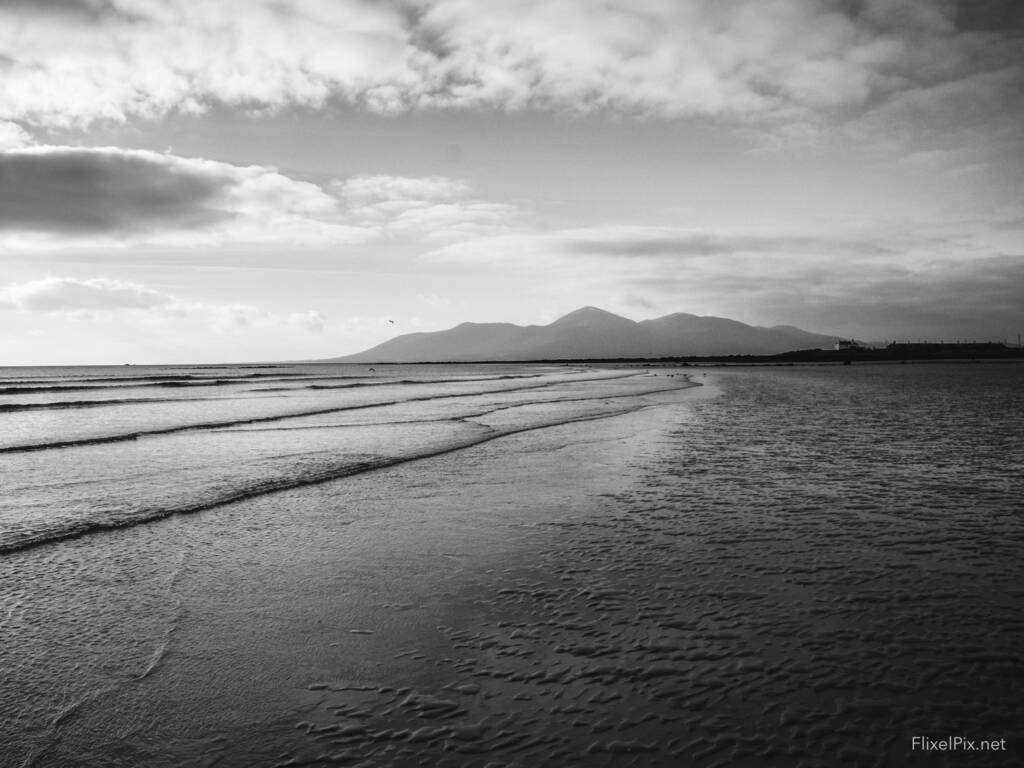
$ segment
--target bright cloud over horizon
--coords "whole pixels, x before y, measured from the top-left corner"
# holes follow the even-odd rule
[[[596,305],[637,319],[682,311],[863,338],[1015,338],[1024,320],[1024,6],[1014,0],[535,0],[286,0],[0,0],[0,364],[178,362],[328,357],[361,350],[402,331],[443,329],[463,321],[545,322],[582,305]]]

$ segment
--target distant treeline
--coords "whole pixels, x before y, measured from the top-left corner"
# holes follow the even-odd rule
[[[669,363],[684,364],[777,364],[796,363],[843,364],[857,362],[882,362],[999,359],[1024,359],[1024,350],[995,343],[935,344],[904,344],[896,343],[883,348],[870,348],[864,347],[839,350],[807,349],[772,355],[685,356],[668,358],[603,361],[610,362]]]

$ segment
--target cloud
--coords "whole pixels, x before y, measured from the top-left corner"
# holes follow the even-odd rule
[[[850,335],[873,340],[918,338],[975,340],[1000,340],[1015,334],[1019,319],[1019,297],[1024,291],[1024,257],[1003,255],[977,259],[968,264],[950,258],[924,265],[892,263],[865,270],[855,263],[840,270],[825,264],[779,262],[757,265],[734,265],[734,269],[683,270],[672,272],[641,270],[618,275],[610,287],[594,282],[593,289],[626,290],[668,310],[722,315],[762,324],[793,324],[810,330]]]
[[[492,234],[506,228],[519,215],[515,206],[487,201],[474,197],[471,184],[466,180],[439,176],[421,177],[399,177],[384,175],[362,175],[334,182],[329,188],[345,203],[348,216],[352,221],[367,227],[375,226],[392,235],[423,235],[430,239],[455,240]]]
[[[145,243],[192,245],[239,243],[353,244],[388,236],[424,236],[430,239],[454,240],[491,234],[505,227],[517,214],[515,207],[474,198],[467,180],[437,177],[356,176],[321,186],[286,176],[271,167],[254,165],[242,167],[215,161],[128,149],[43,146],[0,150],[0,241],[11,247]]]
[[[846,279],[842,276],[835,276],[818,284],[813,290],[802,290],[799,284],[787,286],[781,283],[763,287],[758,303],[761,311],[771,316],[789,318],[791,322],[801,322],[803,317],[829,319],[831,328],[857,328],[857,334],[874,339],[946,339],[998,341],[1017,333],[1020,315],[1020,296],[1024,294],[1024,255],[1003,254],[976,259],[968,263],[952,259],[933,262],[926,269],[893,267]]]
[[[1017,30],[1024,30],[1024,6],[1017,0],[972,0],[968,2],[960,2],[956,4],[956,21],[958,28],[966,30],[994,30],[998,31]]]
[[[310,310],[305,312],[288,314],[285,319],[287,323],[301,327],[311,332],[318,333],[323,333],[327,320],[325,315],[317,311]]]
[[[294,327],[313,333],[322,333],[328,318],[318,311],[310,310],[286,314],[270,312],[250,305],[237,303],[222,304],[187,301],[168,293],[133,282],[103,277],[84,279],[53,276],[0,287],[0,310],[14,310],[63,316],[67,318],[112,321],[128,312],[134,321],[163,323],[182,320],[199,321],[216,330],[280,327]]]
[[[499,264],[530,269],[558,264],[599,263],[603,269],[618,263],[632,269],[639,260],[659,265],[701,262],[728,263],[729,259],[752,256],[764,261],[764,257],[778,256],[811,258],[826,257],[834,258],[837,254],[854,255],[863,260],[892,256],[900,252],[895,245],[880,237],[859,237],[847,235],[759,234],[707,232],[670,227],[610,225],[601,227],[567,229],[544,233],[516,233],[476,239],[440,247],[424,254],[426,260],[453,263]]]
[[[140,150],[43,146],[0,151],[0,231],[23,237],[14,241],[31,243],[33,235],[41,237],[44,243],[130,241],[185,243],[224,242],[360,242],[376,237],[376,232],[344,223],[339,200],[315,184],[292,179],[264,166],[239,167],[223,163]]]
[[[59,16],[71,16],[86,19],[93,19],[101,14],[115,11],[115,6],[106,0],[0,0],[0,9],[19,13],[42,12]]]
[[[285,314],[270,312],[251,305],[237,303],[227,304],[217,304],[176,302],[169,306],[167,313],[160,313],[162,319],[172,317],[205,323],[210,328],[219,332],[233,332],[274,328],[296,328],[315,335],[323,332],[327,321],[326,315],[314,310]]]
[[[471,185],[465,180],[437,176],[413,178],[382,175],[360,175],[338,182],[334,184],[340,196],[354,206],[397,202],[401,205],[418,204],[425,202],[451,202],[468,196],[471,192]]]
[[[1024,214],[1012,217],[1004,218],[994,221],[991,225],[994,229],[1012,231],[1024,231]]]
[[[520,275],[544,274],[544,289],[554,303],[564,296],[612,297],[620,306],[646,306],[728,316],[760,324],[787,323],[870,338],[885,338],[900,334],[978,338],[1012,331],[1019,318],[1020,295],[1024,294],[1024,256],[998,255],[986,238],[954,234],[897,226],[870,236],[852,232],[802,234],[693,231],[663,227],[610,226],[529,234],[505,235],[446,245],[424,254],[426,260]]]
[[[704,256],[756,251],[763,252],[803,249],[818,242],[815,238],[803,237],[762,237],[742,235],[726,235],[674,230],[670,228],[640,227],[623,227],[619,228],[601,228],[564,233],[559,247],[570,253],[629,258],[640,256],[667,256],[671,257]]]
[[[123,120],[130,116],[155,117],[173,110],[197,113],[214,101],[250,108],[271,108],[288,104],[319,106],[336,90],[372,101],[374,89],[403,79],[407,47],[399,13],[391,4],[354,0],[294,0],[286,4],[264,0],[163,0],[108,0],[104,2],[55,2],[0,5],[0,53],[9,63],[0,91],[4,112],[20,115],[35,125],[77,126],[99,119]]]
[[[18,123],[0,120],[0,151],[10,149],[26,146],[31,144],[31,137]]]
[[[0,293],[0,308],[18,309],[36,312],[55,312],[89,310],[147,309],[169,305],[174,301],[173,297],[139,284],[104,278],[95,278],[84,280],[69,278],[48,277],[42,279],[6,286]]]
[[[159,117],[171,111],[198,112],[220,103],[255,112],[293,106],[318,108],[335,98],[381,112],[427,108],[538,108],[582,112],[605,111],[666,118],[697,116],[772,127],[791,137],[813,138],[819,119],[845,120],[899,101],[901,94],[936,104],[961,83],[986,92],[978,104],[996,115],[1019,110],[1024,54],[1019,7],[1011,0],[732,0],[728,2],[681,2],[669,0],[489,0],[485,13],[475,0],[408,0],[402,3],[355,0],[171,0],[52,0],[0,4],[0,57],[5,62],[0,87],[0,118],[38,127],[83,126],[97,120]],[[977,119],[952,111],[949,126]]]
[[[155,226],[187,228],[215,223],[233,215],[220,201],[234,180],[217,164],[197,163],[149,152],[107,149],[33,148],[0,153],[0,228],[65,233],[145,230]]]

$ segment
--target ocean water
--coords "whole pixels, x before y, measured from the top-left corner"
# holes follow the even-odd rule
[[[0,553],[94,531],[200,510],[286,488],[320,482],[478,443],[515,431],[632,408],[620,396],[671,387],[669,378],[639,377],[632,373],[526,366],[264,365],[227,367],[111,367],[0,369],[0,452],[4,492],[0,500]],[[586,390],[594,381],[605,385],[594,393]]]
[[[935,766],[1020,764],[1022,733],[1024,554],[1024,367],[1005,363],[625,371],[511,366],[389,370],[284,368],[211,372],[226,383],[167,387],[158,380],[84,382],[84,369],[69,386],[103,385],[110,399],[216,397],[224,400],[6,410],[21,432],[3,432],[4,551],[0,561],[0,754],[17,766],[575,765],[588,766]],[[1004,749],[929,753],[913,746],[913,737],[990,740]],[[61,401],[42,392],[6,395],[5,404]],[[38,386],[60,387],[68,372],[39,371]],[[125,407],[141,410],[116,422],[87,415]],[[49,429],[33,430],[23,416],[49,413]],[[103,399],[99,390],[77,389],[73,399]],[[5,388],[28,386],[9,371]]]

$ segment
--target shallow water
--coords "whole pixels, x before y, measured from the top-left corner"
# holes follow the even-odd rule
[[[201,432],[206,453],[173,444],[182,434],[154,437],[146,455],[156,478],[178,471],[180,489],[129,476],[123,490],[152,485],[158,497],[208,493],[201,477],[250,471],[216,457],[247,456],[266,474],[328,457],[420,455],[440,444],[455,451],[116,531],[45,544],[0,556],[0,703],[7,723],[2,743],[15,765],[397,765],[797,766],[1013,765],[1020,759],[1024,530],[1018,480],[1024,463],[1024,368],[1005,364],[691,371],[706,387],[680,391],[668,376],[562,382],[536,389],[441,398]],[[94,488],[118,489],[116,455],[71,472],[73,453],[134,446],[127,442],[0,456],[65,456],[57,483],[78,477],[87,504],[89,467],[108,467]],[[1006,739],[1007,752],[927,753],[911,749],[912,736]]]
[[[466,595],[465,615],[426,656],[433,665],[406,691],[330,679],[319,710],[301,720],[309,742],[291,754],[316,761],[325,754],[382,765],[482,765],[487,758],[549,765],[724,766],[1006,766],[1020,764],[1024,717],[1021,604],[1024,599],[1024,516],[1019,481],[1024,451],[1024,368],[939,365],[714,371],[714,387],[665,412],[664,426],[632,457],[637,476],[603,500],[538,523],[536,559],[502,573],[486,595]],[[964,737],[975,751],[924,752],[912,740]]]
[[[529,366],[380,366],[380,373],[365,366],[332,365],[221,369],[140,367],[0,370],[0,432],[5,494],[0,499],[0,552],[91,532],[203,509],[281,489],[337,478],[490,440],[507,433],[636,407],[625,402],[638,393],[673,387],[670,379],[619,372]],[[171,398],[129,396],[139,387],[158,389],[166,380],[187,381],[190,392]],[[273,396],[251,386],[255,380],[277,382]],[[195,382],[208,382],[220,394],[210,398]],[[33,401],[29,390],[44,390],[45,402]],[[91,399],[83,402],[78,388],[88,389]]]

